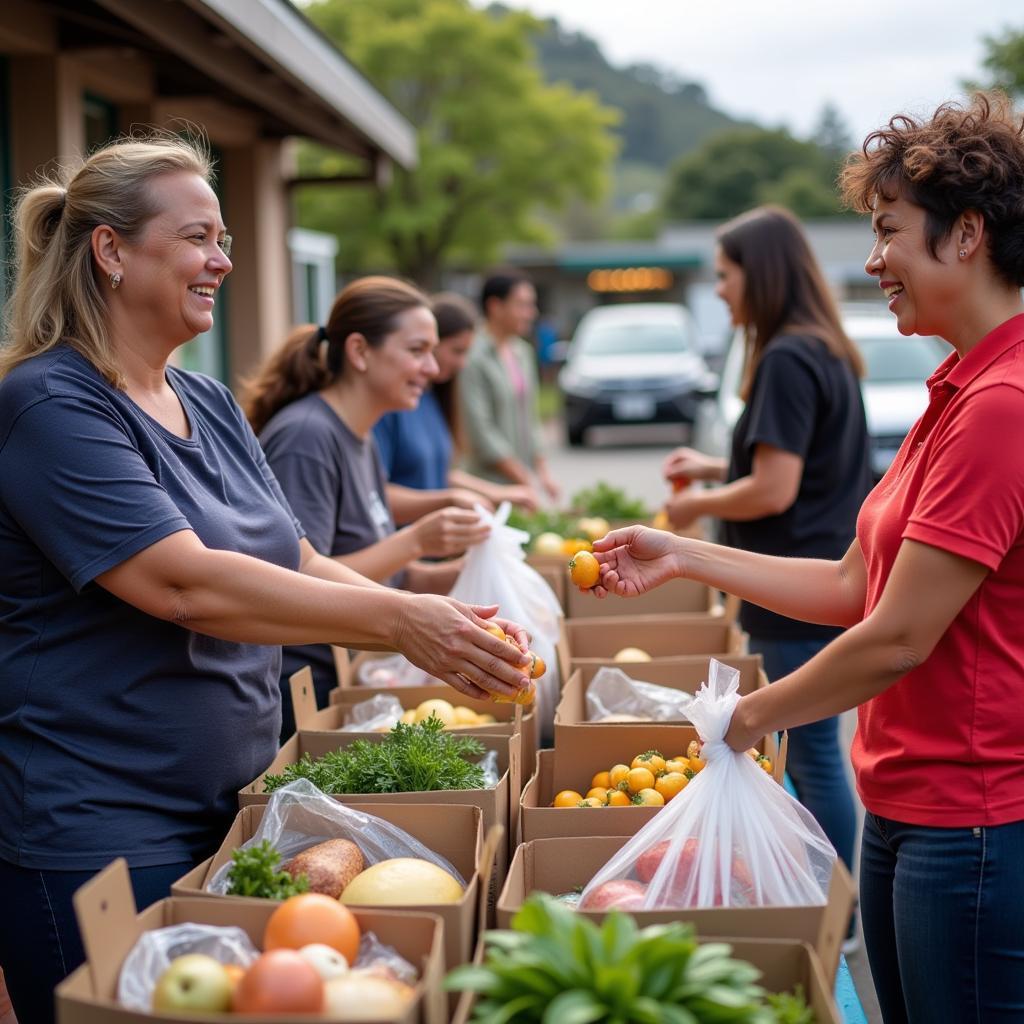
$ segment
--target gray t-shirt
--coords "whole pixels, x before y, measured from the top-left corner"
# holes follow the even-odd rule
[[[322,554],[332,556],[349,554],[370,546],[395,532],[395,525],[385,498],[386,479],[372,434],[364,440],[355,435],[321,397],[314,393],[295,401],[275,414],[263,429],[259,438],[273,473],[313,547]],[[326,645],[285,647],[281,680],[287,686],[287,676],[308,663],[313,670],[319,695],[336,684],[331,651]],[[391,586],[401,586],[405,573],[399,573],[384,582]]]

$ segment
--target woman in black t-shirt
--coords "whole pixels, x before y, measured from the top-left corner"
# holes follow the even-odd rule
[[[680,487],[666,509],[675,528],[685,527],[700,515],[722,519],[725,542],[735,547],[771,555],[841,559],[854,537],[857,512],[870,486],[867,429],[858,379],[862,372],[861,356],[842,329],[836,307],[798,221],[784,209],[762,206],[726,224],[718,233],[716,256],[717,295],[728,305],[733,323],[745,329],[746,357],[741,396],[747,404],[734,429],[730,460],[717,459],[684,447],[667,458],[664,475],[676,486],[689,481],[724,481],[724,486],[711,489]],[[817,818],[848,868],[853,858],[855,811],[839,745],[837,717],[791,730],[787,768],[801,800]],[[839,633],[838,629],[788,619],[746,602],[739,613],[742,626],[749,633],[751,652],[763,654],[767,676],[774,681],[794,671]]]

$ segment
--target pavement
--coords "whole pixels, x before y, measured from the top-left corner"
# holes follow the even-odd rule
[[[624,490],[630,496],[644,501],[655,511],[667,496],[667,489],[661,477],[661,465],[666,455],[675,447],[688,442],[688,431],[681,425],[656,425],[598,428],[590,429],[585,448],[569,448],[565,442],[564,429],[558,420],[545,423],[546,453],[554,477],[563,488],[562,504],[566,504],[574,493],[599,481],[605,481]],[[861,935],[861,947],[845,959],[868,1024],[882,1024]],[[842,715],[841,734],[847,752],[855,729],[855,711]],[[854,791],[859,827],[863,820],[863,809]],[[859,840],[853,873],[856,879],[859,865]],[[847,1019],[853,1024],[857,1019],[851,1012]],[[847,758],[847,767],[852,784],[852,772]]]

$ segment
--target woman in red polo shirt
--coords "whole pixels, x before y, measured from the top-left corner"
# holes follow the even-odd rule
[[[861,913],[871,968],[885,1022],[987,1024],[1024,1021],[1024,443],[1024,302],[1024,127],[1005,100],[978,95],[966,109],[944,104],[928,122],[900,115],[871,135],[843,173],[844,196],[858,210],[871,213],[875,242],[865,267],[885,292],[901,334],[941,335],[954,349],[928,381],[930,404],[859,514],[856,540],[841,561],[768,557],[636,527],[614,532],[594,545],[603,564],[601,592],[631,597],[676,576],[700,580],[792,618],[849,628],[799,670],[738,703],[726,741],[740,751],[768,732],[809,723],[859,705],[859,726],[851,753],[866,814],[861,863]]]

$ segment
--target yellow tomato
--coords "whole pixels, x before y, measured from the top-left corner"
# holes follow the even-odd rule
[[[665,763],[665,772],[670,773],[681,773],[689,767],[689,763],[688,758],[683,757],[667,759]]]
[[[673,771],[664,773],[657,778],[655,784],[655,789],[667,802],[680,793],[685,787],[689,781],[683,773]]]
[[[655,782],[655,778],[653,773],[648,768],[642,767],[630,769],[626,778],[626,782],[630,792],[636,794],[645,789],[653,789]]]
[[[657,530],[668,531],[671,527],[671,522],[665,509],[662,509],[657,512],[652,521],[652,527]]]
[[[592,546],[591,542],[583,538],[571,538],[564,541],[562,545],[562,553],[567,556],[571,557],[582,551],[592,551]]]
[[[664,797],[656,790],[652,788],[644,788],[637,793],[634,798],[634,803],[639,806],[664,806],[666,801]]]
[[[647,768],[656,776],[660,773],[666,771],[666,760],[657,750],[650,750],[633,758],[631,768]]]
[[[687,758],[699,757],[700,751],[700,744],[698,740],[691,740],[688,745],[687,752]]]
[[[572,583],[578,587],[585,589],[590,589],[596,585],[600,577],[600,566],[596,558],[589,551],[580,551],[569,561],[569,572]]]
[[[604,801],[597,798],[588,796],[579,802],[578,807],[593,807],[598,808],[606,806]]]
[[[583,795],[575,791],[565,790],[558,793],[552,802],[552,806],[561,808],[570,807],[576,807],[583,799]]]
[[[612,788],[612,784],[610,778],[610,772],[605,771],[596,773],[591,780],[591,787],[602,787],[606,789]]]
[[[616,764],[611,769],[609,773],[609,780],[611,788],[619,788],[626,781],[631,766],[623,764]]]
[[[493,622],[489,622],[484,628],[490,633],[500,640],[507,640],[508,638],[502,627]]]
[[[608,791],[607,787],[592,787],[586,794],[587,799],[592,797],[599,799],[603,804],[607,803]]]
[[[694,773],[698,773],[706,766],[706,762],[702,759],[698,757],[691,757],[689,760],[689,767]]]
[[[546,664],[542,658],[533,651],[529,651],[529,655],[531,659],[528,674],[530,679],[537,679],[544,675],[546,671]]]
[[[757,762],[768,774],[772,774],[773,766],[771,759],[768,757],[763,755],[757,758]]]
[[[608,806],[619,807],[631,806],[632,801],[629,795],[621,790],[617,789],[609,790],[607,802]]]

